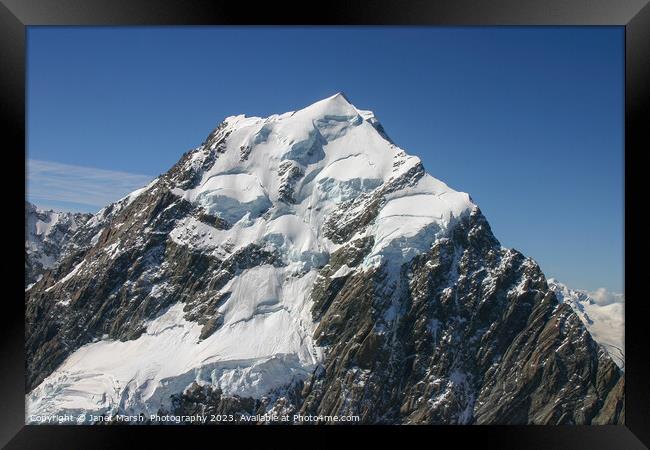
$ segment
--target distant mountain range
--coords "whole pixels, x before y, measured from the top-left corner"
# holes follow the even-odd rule
[[[43,210],[26,201],[25,206],[25,219],[26,225],[25,248],[26,253],[25,266],[25,286],[35,282],[40,278],[45,270],[53,268],[59,261],[73,235],[79,227],[88,221],[92,215],[81,213],[57,212],[50,210]]]

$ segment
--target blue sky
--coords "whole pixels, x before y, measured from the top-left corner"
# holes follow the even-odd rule
[[[39,206],[70,210],[95,211],[169,169],[185,151],[198,145],[225,116],[243,113],[262,116],[298,109],[341,90],[357,107],[374,111],[393,140],[409,153],[420,156],[428,172],[458,190],[469,192],[486,216],[502,245],[515,248],[538,261],[545,273],[575,288],[594,290],[599,287],[621,292],[623,288],[624,120],[624,33],[621,27],[440,28],[422,27],[291,28],[167,27],[136,28],[30,27],[28,31],[28,198]]]

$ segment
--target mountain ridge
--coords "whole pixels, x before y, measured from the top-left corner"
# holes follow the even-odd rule
[[[25,201],[25,222],[26,226],[25,247],[25,286],[35,283],[42,275],[44,271],[55,266],[65,252],[68,242],[77,229],[90,219],[91,214],[83,213],[64,212],[51,210],[44,210],[31,203]]]
[[[502,248],[479,209],[468,197],[427,174],[418,158],[408,155],[388,139],[373,113],[359,109],[337,94],[303,109],[266,118],[228,116],[197,149],[186,153],[169,171],[144,188],[103,209],[74,235],[79,251],[69,256],[26,292],[28,412],[93,411],[98,413],[209,410],[244,412],[295,411],[312,414],[359,414],[365,423],[611,423],[623,420],[623,374],[591,337],[572,310],[558,302],[536,263],[515,251]]]
[[[602,289],[596,292],[591,292],[571,288],[551,277],[548,281],[549,288],[552,289],[560,302],[565,302],[571,306],[595,340],[603,347],[620,368],[625,369],[624,315],[624,298],[622,294],[611,293]],[[600,301],[598,297],[608,297]]]

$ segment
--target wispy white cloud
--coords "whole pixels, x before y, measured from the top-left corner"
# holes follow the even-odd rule
[[[624,303],[624,296],[623,294],[611,292],[604,288],[599,288],[593,292],[588,292],[588,294],[599,306],[604,306],[616,303]]]
[[[36,203],[56,204],[61,202],[79,204],[100,208],[123,197],[129,193],[149,183],[154,177],[138,174],[65,164],[55,162],[29,159],[27,163],[27,195],[30,200]]]

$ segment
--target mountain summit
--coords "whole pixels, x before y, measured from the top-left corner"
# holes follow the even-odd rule
[[[536,263],[513,250],[501,248],[480,211],[467,194],[456,191],[426,173],[420,160],[395,146],[371,111],[357,109],[340,93],[297,111],[264,117],[228,116],[199,147],[187,153],[166,174],[93,216],[71,237],[75,249],[27,291],[27,415],[85,411],[97,414],[172,412],[179,415],[199,411],[241,415],[276,414],[358,415],[364,423],[618,423],[623,419],[623,374],[589,334],[570,306],[558,302]]]

